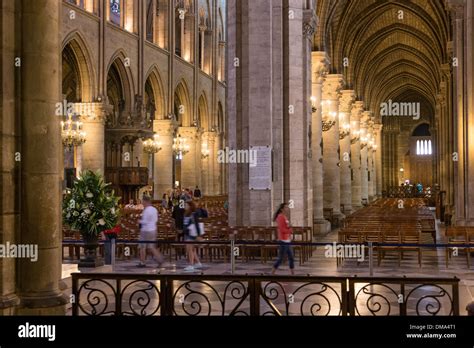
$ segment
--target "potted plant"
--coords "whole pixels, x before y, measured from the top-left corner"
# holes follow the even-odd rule
[[[103,265],[103,261],[97,259],[97,254],[98,240],[101,233],[116,226],[119,218],[118,204],[119,198],[115,196],[110,184],[106,184],[102,175],[89,170],[81,173],[80,177],[75,181],[72,190],[67,191],[63,201],[63,223],[67,225],[72,229],[80,231],[85,244],[84,248],[85,258],[80,261],[79,267],[95,267]]]

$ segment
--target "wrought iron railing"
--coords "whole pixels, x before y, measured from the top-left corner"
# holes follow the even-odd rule
[[[412,315],[416,316],[459,315],[459,279],[455,278],[444,279],[438,278],[382,278],[290,276],[238,275],[184,275],[72,273],[73,315],[105,316],[110,315],[137,316],[316,316],[357,316]]]

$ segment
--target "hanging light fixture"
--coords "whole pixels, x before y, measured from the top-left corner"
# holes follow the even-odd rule
[[[322,128],[323,132],[326,132],[330,130],[336,123],[336,117],[338,116],[336,112],[332,111],[331,112],[327,111],[324,111],[324,108],[323,108],[322,119]],[[332,104],[332,100],[324,100],[321,102],[321,106],[323,107],[326,105],[328,108]]]
[[[352,131],[351,132],[351,144],[355,144],[356,142],[360,140],[360,130],[354,130]]]
[[[201,157],[204,159],[208,158],[210,155],[210,150],[209,150],[207,142],[203,142],[201,148]]]
[[[148,139],[144,141],[143,142],[143,151],[148,154],[152,155],[157,153],[162,150],[161,143],[159,140],[159,135],[155,134],[153,138],[154,139]]]
[[[179,135],[173,139],[173,151],[177,158],[182,159],[182,155],[183,156],[190,152],[190,147],[185,138],[181,137],[181,135]]]
[[[70,152],[74,147],[80,146],[86,142],[86,133],[82,129],[83,124],[79,121],[72,121],[72,114],[70,114],[65,122],[61,120],[61,134],[63,146]]]

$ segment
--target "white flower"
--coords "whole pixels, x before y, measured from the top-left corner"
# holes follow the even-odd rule
[[[104,226],[106,223],[104,219],[99,219],[98,222],[99,225]]]
[[[85,214],[87,215],[91,214],[91,213],[90,209],[87,209],[87,207],[84,211]]]
[[[110,212],[111,210],[111,214],[115,214],[115,208],[113,208],[115,207],[111,208]]]
[[[77,217],[78,215],[79,217],[79,212],[75,211],[74,210],[73,216]]]
[[[66,216],[67,219],[69,219],[71,215],[69,212]]]
[[[89,193],[86,193],[86,197],[89,198],[93,198],[94,196],[91,192],[87,192]]]

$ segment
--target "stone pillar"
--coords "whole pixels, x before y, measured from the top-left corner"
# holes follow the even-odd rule
[[[360,128],[361,130],[361,152],[360,150],[361,158],[361,196],[362,202],[369,202],[368,172],[368,122],[371,113],[369,111],[365,111],[361,120]]]
[[[382,194],[382,139],[382,129],[383,125],[381,123],[377,123],[374,125],[375,137],[375,147],[374,151],[375,165],[376,189],[376,196],[381,198]]]
[[[369,142],[367,148],[367,160],[368,176],[369,180],[368,181],[368,190],[369,202],[373,201],[375,196],[375,189],[376,183],[374,167],[374,156],[373,145],[375,145],[374,138],[374,132],[373,128],[374,124],[372,118],[370,118],[368,130]]]
[[[207,157],[203,157],[201,152],[201,178],[202,176],[201,185],[201,190],[203,195],[210,195],[213,190],[212,177],[213,173],[210,167],[212,161],[210,157],[209,138],[209,132],[203,132],[201,139],[201,149],[199,149],[199,153],[200,152],[207,147],[209,151],[209,155]]]
[[[61,46],[59,40],[59,19],[61,2],[45,0],[29,1],[23,0],[22,7],[21,28],[23,36],[28,39],[22,41],[22,56],[21,79],[22,110],[21,147],[22,160],[21,181],[22,185],[21,218],[21,230],[19,243],[36,245],[38,249],[38,258],[36,262],[26,259],[18,259],[18,289],[21,301],[18,311],[18,315],[65,315],[65,300],[58,286],[61,276],[61,244],[62,234],[61,211],[62,151],[59,120],[55,115],[55,104],[61,100],[60,85],[61,57],[59,53]]]
[[[83,123],[83,129],[86,134],[86,141],[82,146],[82,169],[95,171],[104,174],[105,172],[105,119],[107,112],[111,108],[101,103],[88,103],[88,105],[82,104],[77,104],[76,107],[89,109],[91,113],[81,114],[81,120]]]
[[[352,196],[351,173],[351,145],[350,128],[346,128],[350,125],[350,120],[352,107],[355,100],[355,90],[343,90],[341,94],[339,112],[339,125],[340,139],[339,143],[340,147],[340,190],[340,202],[344,209],[343,213],[347,215],[352,212]]]
[[[340,219],[344,217],[340,209],[340,158],[339,135],[339,103],[340,91],[343,85],[343,76],[338,74],[331,74],[326,77],[323,86],[323,98],[322,119],[332,119],[334,124],[331,128],[325,131],[323,128],[323,168],[324,172],[323,176],[324,190],[324,208],[332,208],[334,215]]]
[[[0,64],[2,83],[0,98],[0,146],[2,153],[0,176],[0,193],[2,197],[2,203],[0,203],[0,244],[15,243],[18,235],[19,211],[18,203],[20,198],[18,174],[21,163],[18,159],[16,152],[20,151],[18,144],[18,131],[15,125],[19,115],[18,111],[15,107],[16,92],[15,87],[15,77],[17,68],[12,63],[17,55],[17,49],[15,45],[16,35],[15,8],[22,3],[15,0],[7,0],[0,3],[0,22],[2,26],[0,30]],[[18,302],[18,298],[15,293],[17,273],[15,266],[16,262],[15,258],[0,258],[0,315],[14,315],[14,307]],[[59,116],[55,119],[59,122]]]
[[[321,104],[322,98],[322,88],[324,79],[328,72],[329,62],[326,52],[312,52],[312,99],[314,110],[312,117],[312,144],[311,148],[312,158],[313,196],[313,232],[321,234],[330,232],[330,222],[324,219],[323,210],[323,169],[322,148],[323,144],[322,137],[322,108]]]
[[[173,138],[175,126],[172,120],[154,120],[153,127],[154,132],[159,136],[159,140],[161,144],[161,149],[158,153],[154,154],[154,166],[153,170],[154,190],[154,199],[161,199],[164,192],[174,188],[173,177],[173,166],[174,156],[172,147],[173,145]]]
[[[353,177],[351,189],[352,199],[352,206],[353,210],[361,209],[362,205],[361,184],[361,161],[360,122],[362,113],[364,109],[364,103],[361,101],[356,101],[352,109],[351,116],[351,159],[352,177]]]
[[[218,154],[222,147],[221,141],[221,137],[220,133],[214,133],[214,140],[211,159],[213,163],[212,163],[214,175],[214,195],[221,195],[225,193],[223,189],[225,180],[225,174],[224,170],[226,165],[218,162]]]
[[[198,132],[197,128],[193,127],[181,127],[177,130],[182,139],[186,139],[186,144],[189,145],[189,152],[184,155],[183,156],[181,167],[181,187],[184,189],[188,188],[193,190],[195,186],[199,184],[197,177],[200,173],[201,168],[200,163],[201,150],[200,147],[198,148],[200,141],[198,141]],[[198,154],[199,156],[199,162],[198,159]]]
[[[228,145],[230,149],[245,150],[252,146],[271,146],[273,154],[272,184],[270,190],[249,190],[249,167],[244,164],[229,164],[229,225],[272,225],[272,216],[279,204],[291,200],[295,203],[291,212],[291,222],[294,226],[301,225],[307,226],[312,224],[312,195],[308,194],[311,189],[308,184],[308,172],[311,168],[307,154],[309,150],[309,123],[311,119],[310,82],[308,63],[311,58],[308,42],[306,15],[315,16],[306,12],[307,1],[260,0],[256,1],[228,1],[228,69],[227,74]],[[291,11],[295,15],[291,20],[287,14]],[[239,66],[235,66],[234,61],[238,57]]]

